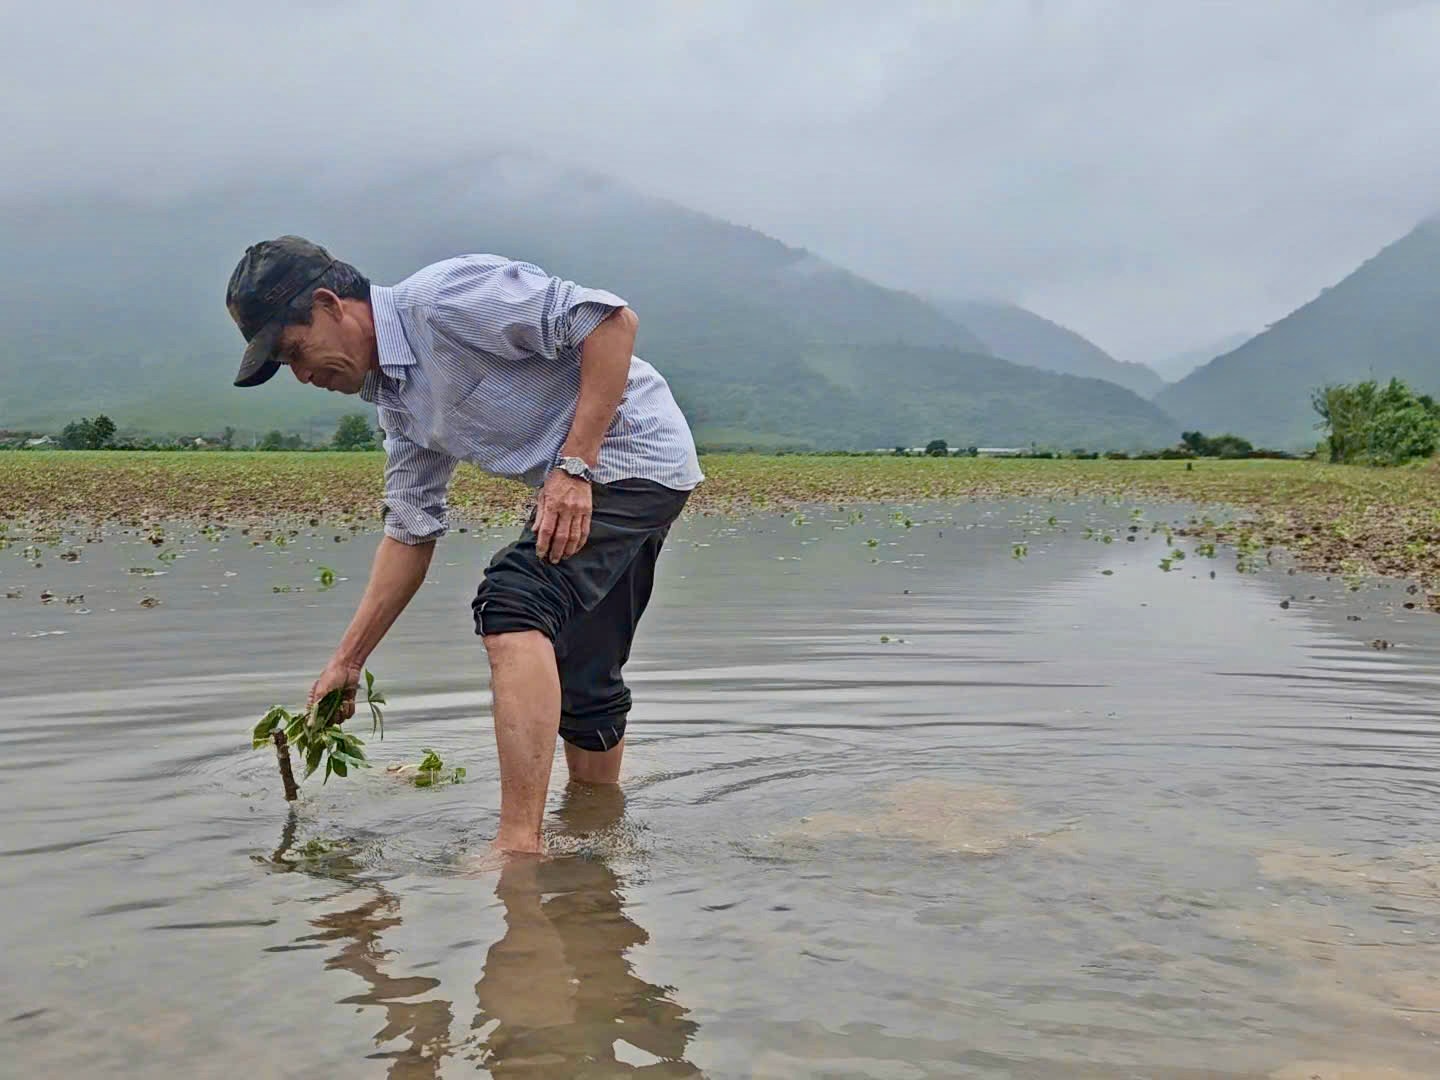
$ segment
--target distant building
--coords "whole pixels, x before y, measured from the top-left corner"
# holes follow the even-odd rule
[[[1029,452],[1028,448],[979,447],[976,452],[977,456],[994,457],[1014,457],[1021,456]]]
[[[51,446],[56,445],[56,441],[49,435],[44,435],[37,438],[28,439],[23,445],[27,448],[34,448]]]

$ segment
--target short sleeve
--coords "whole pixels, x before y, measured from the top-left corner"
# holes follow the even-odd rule
[[[449,455],[419,446],[402,433],[387,434],[383,444],[387,457],[385,474],[383,515],[385,534],[403,543],[414,545],[437,539],[448,530],[446,499],[450,482],[458,461]]]
[[[456,261],[436,290],[435,314],[441,330],[466,346],[508,360],[542,359],[554,361],[563,354],[578,350],[586,337],[612,312],[627,305],[622,298],[605,290],[588,288],[548,274],[532,264],[517,262]]]

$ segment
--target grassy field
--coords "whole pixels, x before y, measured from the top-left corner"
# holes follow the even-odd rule
[[[907,503],[924,500],[1005,497],[1105,498],[1176,501],[1243,511],[1243,522],[1217,526],[1193,522],[1187,530],[1229,542],[1286,548],[1305,567],[1331,572],[1411,577],[1426,585],[1430,606],[1440,608],[1440,464],[1380,469],[1290,461],[1151,461],[1078,461],[738,455],[707,455],[703,463],[708,479],[692,501],[691,512],[740,512],[808,504]],[[338,524],[375,524],[382,490],[382,453],[0,452],[0,517],[13,537],[63,523],[182,521],[236,524],[274,524],[312,518]],[[529,492],[467,466],[458,471],[450,497],[456,522],[508,522],[524,512]]]

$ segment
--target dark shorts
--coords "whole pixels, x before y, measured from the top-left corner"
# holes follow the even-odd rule
[[[655,566],[668,531],[690,495],[647,480],[630,479],[594,486],[590,535],[581,551],[557,564],[542,561],[536,553],[533,512],[518,540],[494,555],[472,604],[477,635],[539,630],[554,642],[562,691],[561,737],[581,749],[603,751],[615,746],[623,736],[632,698],[622,676],[636,628],[652,592]]]

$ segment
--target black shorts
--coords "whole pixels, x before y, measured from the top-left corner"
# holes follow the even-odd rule
[[[582,550],[558,563],[543,562],[537,555],[533,512],[519,539],[494,555],[472,604],[477,635],[536,630],[554,642],[562,690],[561,735],[566,742],[586,750],[607,751],[623,738],[632,697],[621,676],[634,635],[653,588],[655,565],[670,527],[679,515],[690,495],[647,480],[629,479],[594,486],[590,534]]]

